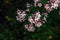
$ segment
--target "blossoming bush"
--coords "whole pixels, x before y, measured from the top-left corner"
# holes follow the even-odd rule
[[[0,0],[1,3],[0,8],[0,40],[60,40],[60,0]]]
[[[58,9],[59,6],[60,8],[59,4],[60,6],[60,0],[49,0],[44,3],[44,1],[42,0],[32,0],[35,2],[33,4],[27,3],[26,5],[27,9],[23,10],[17,9],[17,14],[16,19],[22,23],[23,23],[24,27],[23,26],[24,33],[25,35],[23,39],[26,40],[48,40],[54,38],[54,30],[52,29],[54,29],[51,25],[50,23],[53,23],[48,21],[52,20],[48,18],[51,17],[48,15],[52,12],[55,13],[53,11]],[[50,30],[50,28],[51,28],[51,29]]]
[[[53,32],[54,28],[49,24],[52,22],[48,22],[52,20],[53,19],[49,19],[49,14],[50,16],[51,12],[58,9],[59,6],[60,8],[59,4],[60,6],[60,0],[46,0],[46,3],[44,3],[44,0],[32,0],[35,2],[33,4],[27,3],[26,5],[27,9],[25,10],[21,10],[17,9],[17,15],[19,16],[16,16],[17,20],[23,23],[24,24],[24,28],[23,26],[25,36],[24,36],[23,40],[48,40],[53,38],[51,37],[55,37],[53,36],[54,34],[54,30]],[[59,14],[59,13],[58,12],[58,14]],[[48,27],[48,25],[49,25],[49,26]],[[50,30],[50,28],[51,28],[51,29]],[[42,37],[42,35],[43,35],[43,36]]]

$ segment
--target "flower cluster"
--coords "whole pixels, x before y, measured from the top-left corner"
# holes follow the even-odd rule
[[[18,9],[17,12],[18,16],[16,16],[17,20],[19,20],[21,22],[25,21],[26,11],[23,11]]]
[[[32,16],[29,16],[28,20],[30,23],[31,24],[26,24],[25,27],[28,31],[30,31],[34,32],[35,28],[34,29],[33,24],[37,27],[41,27],[43,23],[47,22],[46,21],[47,13],[42,14],[45,16],[41,19],[41,15],[39,11],[35,12],[37,13],[30,15]]]
[[[53,11],[53,9],[57,9],[59,6],[60,1],[59,0],[49,0],[47,4],[43,4],[43,5],[40,3],[40,0],[34,0],[34,5],[30,4],[30,3],[27,3],[27,6],[26,7],[28,8],[26,10],[23,11],[23,10],[19,10],[18,8],[17,13],[18,16],[16,16],[17,20],[19,20],[20,22],[24,22],[25,20],[27,20],[27,19],[25,19],[25,16],[29,14],[26,13],[27,11],[30,12],[30,8],[31,6],[37,7],[37,6],[40,7],[44,5],[44,7],[46,9],[47,12],[44,13],[42,14],[42,13],[40,13],[40,11],[38,11],[33,14],[33,13],[28,17],[28,20],[30,22],[30,24],[27,24],[25,25],[25,29],[27,29],[28,31],[33,32],[35,31],[35,27],[41,27],[43,25],[43,23],[47,22],[46,18],[47,18],[48,13],[47,12],[50,12]],[[59,14],[60,14],[60,11],[59,11]],[[42,15],[43,15],[43,18]],[[33,26],[33,25],[35,25]],[[36,26],[34,27],[34,26]],[[42,18],[41,17],[42,17]]]
[[[38,27],[42,26],[42,24],[40,20],[40,18],[41,16],[39,11],[34,14],[31,14],[33,15],[28,18],[30,19],[28,19],[31,24],[36,24],[34,25]]]
[[[47,13],[42,14],[44,15],[43,19],[41,19],[41,14],[38,10],[37,12],[33,14],[30,16],[29,16],[28,20],[30,23],[31,24],[26,24],[25,27],[28,31],[30,31],[34,32],[35,28],[34,29],[33,24],[37,27],[43,26],[41,25],[46,22]],[[26,20],[25,17],[27,15],[26,12],[28,10],[23,11],[18,9],[17,12],[18,16],[16,16],[17,20],[21,21],[19,22],[24,22]]]
[[[47,5],[46,3],[45,5],[45,9],[49,12],[50,12],[54,9],[57,9],[59,5],[60,1],[58,0],[49,0]]]

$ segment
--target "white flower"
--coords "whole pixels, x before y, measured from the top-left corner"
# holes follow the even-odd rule
[[[39,27],[43,25],[42,24],[40,21],[36,23],[35,26]]]
[[[35,21],[38,21],[39,20],[38,16],[35,16]]]
[[[35,29],[32,24],[26,24],[25,27],[29,32],[34,32],[35,30]]]
[[[25,14],[26,12],[27,11],[23,11],[22,14]]]
[[[17,12],[18,16],[19,15],[21,14],[21,10],[18,9]]]
[[[17,12],[18,16],[16,16],[17,20],[19,20],[21,22],[25,20],[26,12],[27,11],[20,12],[22,11],[18,9]]]
[[[26,14],[21,14],[21,16],[19,17],[25,18]]]
[[[37,5],[36,4],[41,0],[34,0],[34,4],[35,8]]]
[[[37,19],[40,19],[41,16],[39,11],[37,12],[36,13]]]
[[[46,4],[45,7],[47,11],[49,8],[49,4]]]
[[[39,15],[40,14],[39,10],[37,13],[36,11],[36,15]]]
[[[31,16],[30,16],[28,20],[30,23],[34,23],[34,21]]]
[[[33,27],[29,27],[28,31],[33,32],[35,31],[35,28]]]
[[[58,4],[54,3],[54,9],[57,9],[58,8]]]
[[[43,5],[40,3],[39,2],[37,6],[40,7]]]
[[[48,5],[50,4],[46,4],[45,7],[45,9],[49,12],[51,12],[53,9]]]
[[[57,5],[60,1],[60,0],[54,0],[56,1],[53,3],[57,3]]]
[[[50,4],[52,5],[51,8],[57,9],[58,8],[58,4],[54,3]]]
[[[52,11],[53,9],[52,8],[48,8],[47,11],[48,13]]]

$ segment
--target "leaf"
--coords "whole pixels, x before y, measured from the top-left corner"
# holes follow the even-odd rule
[[[47,2],[47,0],[41,0],[42,5],[43,4],[46,4]]]

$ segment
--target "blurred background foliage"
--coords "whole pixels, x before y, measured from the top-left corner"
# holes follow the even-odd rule
[[[17,7],[19,9],[25,10],[26,9],[26,5],[25,5],[27,2],[33,4],[33,0],[0,0],[0,40],[60,40],[60,15],[58,14],[58,10],[60,10],[60,8],[57,9],[58,9],[53,11],[48,15],[49,17],[47,19],[48,20],[46,24],[43,25],[43,27],[42,27],[36,31],[38,31],[38,32],[30,33],[27,30],[26,33],[24,32],[25,31],[23,26],[25,24],[21,23],[20,22],[16,20],[16,16],[17,14],[16,15]],[[31,9],[32,10],[31,13],[35,12],[36,10],[38,10],[38,8],[31,7]],[[41,0],[41,2],[42,4],[46,4],[47,3],[47,0]],[[45,12],[43,7],[41,7],[41,10],[40,10],[41,12]],[[48,25],[46,26],[46,25]],[[35,34],[35,33],[37,33]],[[34,10],[35,9],[35,10]],[[38,33],[39,32],[39,33]],[[31,36],[32,35],[32,36]]]

